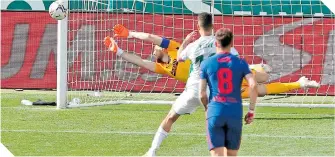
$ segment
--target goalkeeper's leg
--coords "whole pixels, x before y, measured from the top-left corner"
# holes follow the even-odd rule
[[[257,82],[258,83],[262,83],[267,82],[269,78],[269,74],[268,73],[272,71],[271,67],[269,65],[265,64],[252,64],[254,65],[250,65],[249,67],[252,71],[252,72],[254,75]]]
[[[270,94],[278,94],[288,92],[292,90],[294,90],[304,88],[317,88],[321,85],[315,81],[311,80],[309,80],[305,77],[303,76],[296,82],[286,83],[276,82],[268,84],[261,84],[257,86],[258,94],[258,96],[262,96]],[[242,98],[248,98],[249,96],[249,92],[248,88],[244,88],[246,89],[242,92]]]

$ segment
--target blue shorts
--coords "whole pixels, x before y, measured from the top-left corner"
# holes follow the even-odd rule
[[[234,150],[238,150],[240,146],[241,141],[242,129],[242,119],[240,118],[234,118],[215,117],[211,117],[206,120],[207,127],[207,137],[208,147],[210,151],[214,148],[221,147],[225,147],[228,149]]]

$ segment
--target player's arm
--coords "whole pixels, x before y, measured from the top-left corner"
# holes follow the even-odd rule
[[[249,107],[249,111],[253,111],[255,110],[255,106],[257,99],[258,96],[257,91],[257,84],[253,74],[251,73],[250,73],[245,76],[245,77],[248,83],[249,87],[250,103]]]
[[[206,70],[206,62],[202,62],[204,63],[201,63],[200,68],[201,69],[200,74],[200,85],[199,85],[200,87],[199,96],[202,103],[204,106],[206,112],[207,110],[208,101],[207,88],[207,78],[208,78]]]
[[[119,37],[134,38],[142,40],[153,43],[153,44],[158,45],[163,48],[168,49],[178,49],[180,46],[181,45],[177,42],[161,37],[157,35],[147,33],[143,32],[129,31],[127,28],[120,24],[116,24],[118,25],[115,25],[113,29],[114,29],[115,37]]]
[[[140,57],[136,55],[124,52],[123,51],[123,50],[119,48],[114,40],[108,36],[104,39],[104,43],[105,45],[108,49],[109,50],[115,53],[119,56],[128,61],[139,66],[147,69],[153,72],[155,72],[155,62],[150,62],[152,61],[145,60]]]
[[[189,51],[190,47],[191,46],[187,46],[193,41],[193,38],[198,34],[196,33],[198,32],[194,31],[192,32],[186,36],[186,37],[178,50],[177,55],[177,60],[180,62],[182,62],[186,60],[187,58],[187,52]]]
[[[249,66],[246,61],[243,60],[242,63],[242,67],[245,79],[247,80],[249,87],[249,93],[250,99],[249,110],[247,114],[245,116],[245,120],[246,124],[248,124],[252,123],[253,119],[254,119],[254,115],[257,98],[258,95],[257,90],[257,84],[253,74],[251,72],[249,68]]]
[[[207,86],[207,80],[205,79],[201,79],[200,82],[200,94],[199,92],[200,99],[205,109],[205,111],[207,111],[208,99],[207,90],[206,92]]]

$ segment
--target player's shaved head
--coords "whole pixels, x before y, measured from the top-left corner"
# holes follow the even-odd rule
[[[212,25],[213,21],[212,16],[210,13],[203,12],[199,14],[198,17],[198,23],[199,27],[205,30],[206,31],[211,31],[213,27],[213,23]]]
[[[231,45],[231,44],[233,40],[233,34],[231,30],[227,28],[222,28],[218,30],[217,30],[215,34],[215,39],[216,37],[217,45],[218,43],[220,47],[225,48],[226,48]]]

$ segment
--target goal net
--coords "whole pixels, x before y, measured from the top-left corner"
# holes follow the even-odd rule
[[[75,107],[97,105],[133,103],[138,104],[171,104],[177,98],[177,94],[183,91],[185,84],[165,75],[156,74],[126,61],[112,53],[107,51],[103,43],[104,36],[113,36],[113,25],[121,24],[133,31],[151,33],[181,42],[188,33],[197,29],[197,14],[203,12],[213,13],[215,30],[223,27],[232,29],[234,35],[234,46],[239,52],[241,57],[246,59],[249,64],[266,64],[272,67],[269,80],[266,84],[275,82],[290,83],[298,81],[300,77],[304,76],[321,84],[320,88],[295,89],[279,94],[272,94],[259,98],[258,105],[280,106],[333,107],[334,101],[335,84],[334,77],[335,25],[334,14],[319,0],[276,1],[248,0],[171,0],[167,1],[159,0],[85,0],[81,1],[69,1],[69,10],[67,27],[67,92],[67,107]],[[127,53],[133,53],[144,59],[155,61],[153,50],[153,44],[136,39],[125,39],[117,38],[118,45]]]

